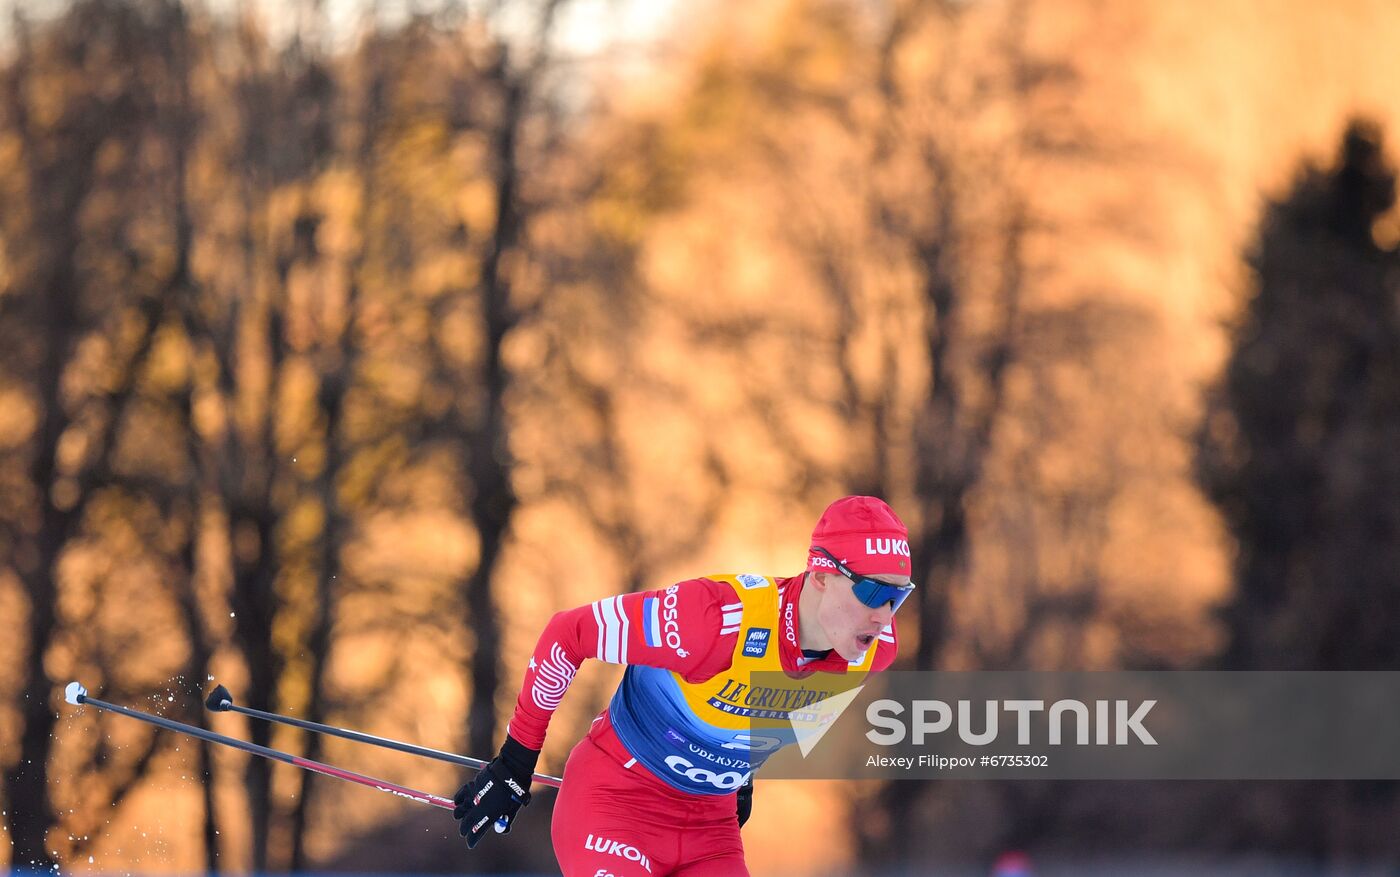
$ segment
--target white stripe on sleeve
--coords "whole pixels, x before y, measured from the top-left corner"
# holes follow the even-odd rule
[[[616,614],[614,598],[608,598],[601,601],[601,608],[606,627],[604,646],[605,650],[602,660],[609,663],[620,663],[619,652],[619,636],[621,632],[621,624]]]
[[[626,616],[622,595],[615,597],[615,609],[621,621],[619,640],[619,663],[626,664],[628,659],[628,644],[630,632],[630,619]]]
[[[604,654],[604,636],[605,626],[600,609],[600,601],[595,601],[592,605],[593,614],[598,628],[598,635],[597,646],[595,654],[601,660]]]

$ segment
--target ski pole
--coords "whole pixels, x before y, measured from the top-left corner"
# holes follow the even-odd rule
[[[324,775],[352,782],[415,801],[451,811],[455,807],[452,799],[419,791],[256,744],[250,743],[169,719],[89,697],[85,688],[75,680],[65,688],[65,700],[75,705],[87,705],[211,742],[227,746]]]
[[[255,718],[377,746],[480,770],[487,766],[487,761],[336,727],[238,705],[226,687],[219,685],[208,694],[205,704],[209,710],[218,712],[229,711]],[[554,776],[535,773],[532,781],[559,789],[562,785],[562,779]]]

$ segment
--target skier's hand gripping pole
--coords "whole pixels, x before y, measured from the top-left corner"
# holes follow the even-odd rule
[[[466,838],[469,850],[474,848],[484,835],[488,824],[494,824],[497,833],[508,832],[518,811],[530,801],[529,787],[539,752],[528,748],[508,735],[499,754],[470,781],[462,786],[454,795],[454,817],[459,823],[459,833]]]

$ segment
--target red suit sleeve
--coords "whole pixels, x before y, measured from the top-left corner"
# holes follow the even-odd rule
[[[673,671],[690,681],[700,681],[716,674],[730,665],[743,606],[730,585],[706,579],[692,579],[661,589],[606,598],[584,606],[556,613],[548,622],[529,661],[508,733],[526,747],[539,750],[543,745],[548,724],[584,659],[595,658],[611,663],[653,666]]]

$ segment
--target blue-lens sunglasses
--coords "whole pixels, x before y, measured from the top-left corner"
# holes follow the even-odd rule
[[[819,552],[831,561],[839,573],[853,582],[853,591],[857,599],[864,605],[871,608],[879,608],[887,604],[892,605],[892,611],[896,611],[914,590],[914,585],[899,586],[876,580],[856,573],[821,546],[813,546]]]

